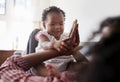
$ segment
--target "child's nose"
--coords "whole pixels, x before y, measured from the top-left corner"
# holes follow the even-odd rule
[[[58,24],[54,27],[57,29],[58,29],[62,26]]]

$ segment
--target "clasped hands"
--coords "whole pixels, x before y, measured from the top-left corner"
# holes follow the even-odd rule
[[[54,48],[63,55],[70,55],[75,52],[82,48],[83,47],[79,46],[79,42],[80,42],[79,38],[78,25],[77,20],[75,20],[73,24],[72,28],[68,37],[69,38],[66,38],[62,40],[58,40],[58,42],[55,42]],[[56,81],[57,79],[61,80],[65,80],[64,81],[69,79],[70,80],[72,81],[73,79],[74,81],[75,75],[74,73],[67,73],[65,72],[61,73],[53,66],[49,64],[47,64],[46,67],[48,71],[48,75],[51,77],[56,77]],[[55,78],[54,79],[55,81]]]
[[[65,55],[69,55],[77,51],[83,47],[78,45],[80,44],[79,43],[80,41],[79,37],[78,24],[76,19],[73,23],[73,25],[69,35],[68,38],[62,39],[64,40],[59,40],[55,43],[54,48],[61,53]]]

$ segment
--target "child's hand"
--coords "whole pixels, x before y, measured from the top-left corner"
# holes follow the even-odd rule
[[[54,48],[63,55],[70,55],[75,52],[81,49],[83,47],[78,45],[77,45],[73,47],[72,47],[66,43],[66,42],[70,40],[72,38],[67,38],[63,40],[60,40],[54,43]],[[72,43],[71,44],[72,46]]]
[[[67,39],[60,40],[55,42],[54,44],[54,48],[58,51],[64,53],[66,53],[70,51],[71,49],[71,47],[66,43],[65,42],[71,38],[65,38]]]
[[[47,64],[46,67],[48,72],[48,76],[52,78],[53,79],[52,82],[64,82],[62,81],[67,82],[75,82],[75,80],[76,74],[74,73],[66,72],[68,71],[60,73],[55,67],[49,64]]]
[[[55,49],[63,54],[68,55],[72,54],[75,50],[76,51],[77,46],[78,46],[80,41],[79,38],[78,25],[77,20],[75,20],[72,27],[71,32],[70,31],[69,37],[63,40],[56,41],[54,44],[54,49]],[[79,46],[80,48],[82,47],[80,46]],[[79,50],[78,48],[77,50]]]
[[[75,81],[76,77],[76,73],[66,71],[61,73],[61,78],[60,79],[65,82],[77,82]]]

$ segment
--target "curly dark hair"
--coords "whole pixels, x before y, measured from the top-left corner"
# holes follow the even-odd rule
[[[112,31],[108,37],[106,38],[109,38],[109,36],[118,35],[119,34],[120,36],[120,16],[117,16],[113,17],[109,17],[105,19],[102,21],[101,22],[98,30],[94,32],[93,33],[92,37],[89,38],[89,40],[95,39],[93,38],[95,37],[99,34],[102,34],[102,30],[106,27],[110,28]],[[86,54],[90,54],[98,50],[96,50],[98,47],[98,45],[101,45],[104,39],[101,39],[98,43],[100,44],[94,45],[94,48],[90,48]],[[109,43],[111,41],[112,44],[112,41],[113,40],[109,40]],[[98,49],[99,51],[102,49]]]
[[[113,30],[113,33],[120,33],[120,16],[117,16],[113,17],[109,17],[102,21],[98,30],[94,32],[93,33],[92,38],[91,36],[89,40],[92,40],[96,35],[101,34],[103,29],[106,27],[108,27]]]
[[[113,30],[110,35],[110,36],[101,40],[91,47],[89,49],[87,54],[91,54],[93,58],[92,59],[92,60],[88,66],[84,71],[82,70],[79,71],[79,76],[76,78],[78,78],[78,82],[110,82],[108,81],[115,82],[119,82],[120,80],[118,76],[119,76],[120,71],[120,67],[118,67],[120,64],[120,35],[120,16],[115,16],[117,17],[111,17],[107,18],[101,22],[99,30],[96,32],[94,32],[93,37],[97,35],[95,34],[101,33],[102,29],[103,29],[107,26],[111,29]],[[81,72],[81,71],[82,71],[82,75]]]
[[[58,14],[62,13],[64,17],[64,21],[65,19],[65,12],[59,8],[55,6],[51,6],[45,9],[44,10],[42,14],[42,21],[45,21],[48,14],[53,12],[56,13],[60,13]]]

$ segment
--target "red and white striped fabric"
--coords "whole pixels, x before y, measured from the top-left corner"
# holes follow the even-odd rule
[[[73,77],[73,75],[69,74],[71,73],[65,72],[61,73],[60,78],[54,77],[49,76],[49,77],[36,76],[25,72],[30,68],[30,67],[25,59],[20,56],[13,56],[11,57],[10,57],[1,65],[0,70],[0,75],[3,82],[76,82],[70,77]]]

